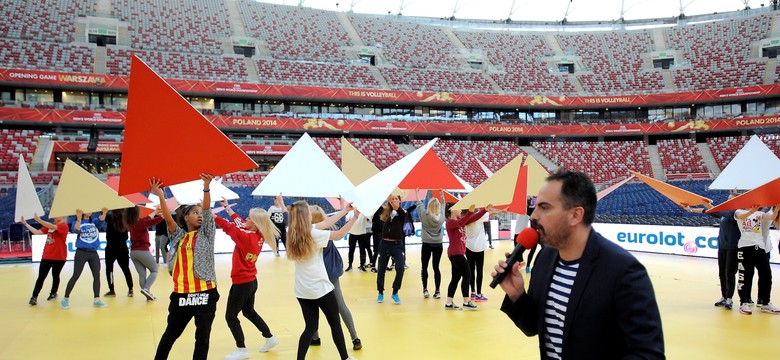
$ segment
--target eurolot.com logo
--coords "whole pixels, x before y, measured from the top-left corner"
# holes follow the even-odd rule
[[[686,241],[686,236],[679,232],[665,234],[662,230],[657,233],[629,232],[618,232],[617,237],[618,242],[622,242],[636,244],[644,244],[648,246],[681,246],[685,252],[689,254],[695,254],[699,248],[705,248],[718,249],[718,241],[717,237],[713,237],[697,236],[695,239]]]

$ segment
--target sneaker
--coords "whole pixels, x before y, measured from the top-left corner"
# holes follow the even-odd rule
[[[37,305],[37,298],[35,297],[31,297],[29,301],[29,305],[33,306]]]
[[[771,303],[768,303],[760,307],[762,313],[763,312],[773,314],[780,314],[780,310]]]
[[[488,297],[487,299],[484,295],[480,294],[478,294],[475,300],[473,301],[478,302],[483,302],[488,301]]]
[[[435,291],[434,295],[433,296],[434,299],[439,299],[441,298],[441,294],[440,291]]]
[[[247,349],[245,348],[237,348],[235,351],[229,354],[224,357],[225,360],[236,360],[249,359],[249,354]]]
[[[365,272],[367,271],[366,267],[361,265],[361,266],[358,267],[358,268],[361,272]]]
[[[360,339],[358,338],[357,338],[352,341],[353,345],[353,350],[361,350],[362,348],[362,344]]]
[[[489,245],[490,250],[491,249],[493,249],[495,248],[491,245]]]
[[[723,297],[722,297],[713,305],[717,307],[721,307],[725,306],[726,302],[726,299]]]
[[[739,312],[746,315],[750,315],[752,314],[752,310],[749,303],[742,303],[739,308]]]
[[[394,293],[396,294],[392,294],[391,297],[394,303],[394,304],[398,305],[402,302],[401,301],[399,297],[398,293]]]
[[[49,301],[56,300],[57,298],[57,294],[51,294],[47,297],[47,301]]]
[[[463,304],[462,308],[464,309],[462,310],[477,310],[479,307],[471,301],[468,302]]]
[[[405,264],[404,267],[404,269],[409,269],[409,265],[407,264]]]
[[[100,308],[104,308],[108,307],[108,305],[104,303],[99,299],[93,302],[93,306],[96,307]]]
[[[319,338],[315,339],[312,339],[310,343],[310,346],[321,346],[321,339]]]
[[[267,352],[271,349],[279,344],[279,340],[275,336],[271,336],[273,337],[267,338],[264,344],[259,350],[259,352]]]
[[[128,293],[127,297],[128,296],[129,297],[133,297],[134,295],[134,294],[133,290],[129,290]]]
[[[350,264],[345,270],[345,272],[347,272],[351,271],[352,267]]]
[[[430,294],[428,290],[426,289],[424,289],[423,294],[424,298],[426,298],[426,299],[430,297]]]
[[[733,301],[730,297],[729,299],[726,299],[725,306],[724,304],[725,309],[731,310],[733,307]]]
[[[384,299],[384,295],[381,293],[379,293],[377,297],[377,303],[383,303]]]
[[[372,274],[373,273],[377,273],[377,269],[373,267],[371,269]]]
[[[69,309],[70,307],[69,303],[69,299],[65,298],[66,299],[61,300],[60,304],[62,309]]]
[[[352,356],[351,356],[346,359],[348,360],[358,360],[358,359]]]
[[[276,252],[275,255],[276,257],[280,257],[280,253],[278,252]]]
[[[448,303],[450,304],[445,304],[445,309],[448,310],[461,310],[461,308],[453,303]]]
[[[476,300],[477,296],[477,294],[475,293],[471,293],[470,299],[472,300]]]
[[[156,298],[149,290],[141,288],[140,292],[146,297],[147,301],[152,301],[156,300]]]
[[[115,297],[116,295],[117,294],[113,291],[110,291],[106,293],[105,292],[104,297]]]
[[[389,265],[391,266],[387,266],[386,271],[393,271],[394,267],[393,265]]]
[[[529,266],[526,266],[525,269],[526,274],[530,274],[530,272],[531,270]]]

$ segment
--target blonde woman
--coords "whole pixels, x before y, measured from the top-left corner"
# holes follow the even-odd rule
[[[424,298],[429,298],[430,294],[428,288],[428,264],[431,259],[433,260],[432,264],[434,275],[435,292],[433,296],[436,300],[441,298],[440,290],[441,280],[441,274],[439,266],[443,251],[443,235],[442,231],[443,225],[446,220],[443,203],[444,203],[443,191],[439,191],[442,194],[441,199],[431,198],[428,202],[426,211],[418,211],[422,226],[421,239],[422,237],[422,247],[421,258],[422,268],[421,273]],[[423,205],[417,196],[417,190],[415,193],[417,206],[421,210]]]
[[[251,208],[246,221],[233,211],[227,201],[223,199],[221,204],[230,216],[233,222],[228,221],[220,217],[215,217],[215,222],[236,244],[233,254],[231,275],[232,283],[228,297],[225,318],[229,328],[236,342],[237,349],[232,353],[225,356],[225,360],[249,359],[249,353],[246,347],[244,334],[238,318],[239,311],[259,330],[265,339],[265,343],[258,351],[267,352],[278,344],[279,340],[272,334],[269,327],[254,308],[255,296],[258,287],[256,263],[266,239],[272,250],[276,251],[276,239],[279,234],[279,230],[272,222],[269,215],[265,210],[258,208]]]
[[[338,302],[336,298],[334,285],[329,280],[321,251],[333,240],[343,238],[351,226],[355,223],[357,216],[355,216],[338,231],[328,231],[323,229],[328,229],[352,209],[351,204],[332,216],[319,223],[312,224],[312,217],[309,206],[305,201],[299,201],[287,207],[290,217],[287,238],[287,255],[289,259],[295,262],[295,283],[294,290],[302,311],[305,322],[305,328],[299,339],[297,359],[301,360],[305,359],[308,347],[318,327],[319,319],[318,308],[324,313],[331,329],[332,335],[341,359],[354,359],[348,356],[338,312]],[[356,210],[355,215],[360,215]]]
[[[343,261],[335,245],[331,242],[323,251],[323,257],[325,258],[326,268],[329,279],[334,286],[334,292],[338,305],[338,312],[349,331],[353,346],[353,350],[358,350],[362,349],[362,344],[357,334],[351,312],[345,302],[340,286],[339,277],[345,272],[342,269]],[[309,208],[312,213],[312,223],[316,224],[325,221],[327,216],[324,210],[319,205],[314,205]],[[314,333],[311,344],[317,346],[322,344],[318,332]],[[329,265],[333,264],[327,260],[331,257],[337,257],[336,263],[341,264],[337,267]],[[359,226],[359,220],[355,226]]]

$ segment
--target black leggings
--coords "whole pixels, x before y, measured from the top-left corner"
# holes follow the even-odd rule
[[[349,245],[348,258],[348,265],[351,269],[353,263],[354,255],[355,250],[357,245],[359,247],[360,265],[365,267],[366,263],[366,253],[368,253],[368,258],[370,261],[373,256],[369,245],[371,233],[359,235],[349,234],[348,241]]]
[[[438,244],[422,243],[421,261],[422,265],[421,273],[423,289],[427,289],[428,279],[428,263],[432,256],[434,262],[432,263],[434,275],[435,289],[438,293],[440,289],[441,282],[440,261],[442,256],[443,250],[442,244]]]
[[[218,301],[220,297],[218,292],[216,288],[198,293],[171,293],[170,302],[168,309],[167,326],[159,342],[154,359],[159,360],[167,359],[174,343],[181,335],[191,320],[195,318],[195,343],[192,360],[207,359],[210,342],[210,335]]]
[[[113,266],[115,260],[123,272],[129,292],[133,290],[133,284],[132,275],[129,266],[129,254],[126,248],[125,249],[115,250],[111,248],[106,248],[105,253],[106,274],[109,291],[113,292],[115,289],[114,285]]]
[[[451,298],[454,297],[459,281],[463,278],[460,286],[462,295],[464,298],[468,298],[469,283],[470,275],[468,262],[465,255],[456,255],[449,257],[451,263],[452,279],[450,283],[449,282],[447,297]]]
[[[728,299],[732,299],[735,289],[735,276],[737,272],[737,249],[719,249],[718,252],[719,277],[722,297]]]
[[[492,245],[492,241],[491,226],[491,222],[489,221],[485,221],[487,222],[483,222],[484,229],[487,236],[488,242],[491,247]]]
[[[484,261],[484,251],[480,252],[473,252],[467,249],[466,252],[466,256],[468,261],[469,269],[472,274],[469,282],[472,293],[482,294],[481,288],[482,289]]]
[[[56,295],[57,293],[60,281],[60,273],[66,262],[65,260],[52,260],[42,259],[39,265],[39,274],[33,289],[32,297],[37,298],[43,286],[44,281],[51,269],[52,275],[52,285],[50,295]]]
[[[93,277],[93,293],[95,298],[99,297],[100,287],[99,279],[100,265],[100,260],[97,251],[89,251],[81,249],[77,249],[74,258],[74,272],[66,287],[65,298],[68,298],[83,270],[85,263],[88,263]]]
[[[304,360],[311,341],[315,333],[318,329],[319,319],[319,310],[321,309],[326,318],[331,329],[331,333],[339,353],[341,359],[345,359],[349,358],[339,317],[337,300],[333,290],[319,299],[306,299],[298,298],[305,322],[305,328],[299,339],[297,355],[297,360]]]
[[[768,255],[763,248],[755,246],[749,246],[747,247],[740,247],[737,251],[738,268],[737,275],[737,291],[740,298],[740,304],[743,304],[751,300],[751,293],[754,274],[757,270],[758,276],[758,293],[757,304],[768,304],[770,300],[772,284],[772,274]]]
[[[229,328],[236,342],[237,347],[241,348],[245,348],[245,338],[238,317],[238,313],[242,312],[244,316],[259,330],[264,338],[269,338],[273,336],[268,326],[254,308],[255,296],[258,286],[258,282],[256,278],[254,281],[241,284],[233,284],[230,289],[227,304],[227,308],[225,318]]]

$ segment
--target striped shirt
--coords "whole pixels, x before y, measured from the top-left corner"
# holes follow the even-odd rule
[[[183,239],[178,244],[178,248],[174,262],[172,276],[174,284],[174,293],[193,293],[205,291],[212,289],[216,287],[216,282],[209,280],[202,280],[196,277],[194,273],[194,267],[193,263],[195,243],[197,238],[197,231],[191,231],[185,235]]]
[[[563,334],[564,325],[569,299],[574,283],[579,265],[579,260],[570,262],[559,259],[558,263],[555,269],[545,305],[545,313],[544,322],[545,330],[544,345],[547,358],[552,359],[561,359]]]

